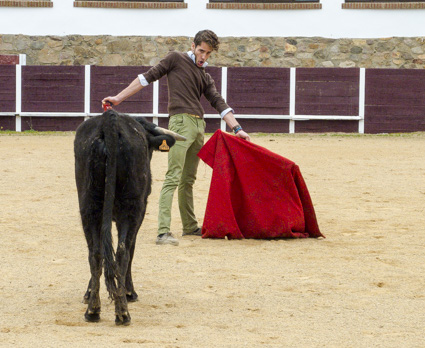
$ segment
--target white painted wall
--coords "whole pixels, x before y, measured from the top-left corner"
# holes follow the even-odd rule
[[[425,10],[344,10],[340,7],[344,0],[321,0],[323,9],[317,10],[206,10],[207,0],[184,0],[188,5],[187,9],[166,10],[124,9],[107,9],[73,8],[73,0],[53,0],[54,8],[20,8],[0,7],[0,34],[51,35],[63,36],[72,34],[91,35],[184,36],[192,36],[199,30],[207,28],[214,30],[220,37],[263,36],[288,36],[339,38],[377,38],[397,36],[402,37],[412,37],[425,36]]]

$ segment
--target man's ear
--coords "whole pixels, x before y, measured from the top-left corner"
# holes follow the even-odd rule
[[[195,51],[195,49],[196,47],[194,42],[193,41],[191,47],[193,54]]]

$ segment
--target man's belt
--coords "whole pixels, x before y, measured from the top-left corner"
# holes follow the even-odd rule
[[[202,118],[198,115],[192,114],[187,113],[187,115],[200,119]]]

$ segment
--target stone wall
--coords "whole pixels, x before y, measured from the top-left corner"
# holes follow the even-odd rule
[[[376,68],[406,68],[421,69],[425,68],[425,37],[403,38],[397,37],[373,39],[337,39],[293,37],[226,37],[221,39],[220,50],[212,55],[209,61],[212,66],[253,66],[276,67],[353,67]],[[187,51],[192,41],[190,37],[148,37],[84,36],[78,35],[54,36],[0,35],[0,54],[27,54],[27,65],[98,65],[110,66],[153,65],[170,50]]]

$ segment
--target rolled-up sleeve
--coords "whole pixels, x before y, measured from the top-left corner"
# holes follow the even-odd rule
[[[145,87],[149,85],[149,83],[146,79],[143,74],[139,74],[138,77],[141,84],[141,85]]]
[[[233,109],[229,107],[229,108],[226,109],[220,113],[221,118],[223,118],[226,114],[230,112],[234,113],[234,110]]]

